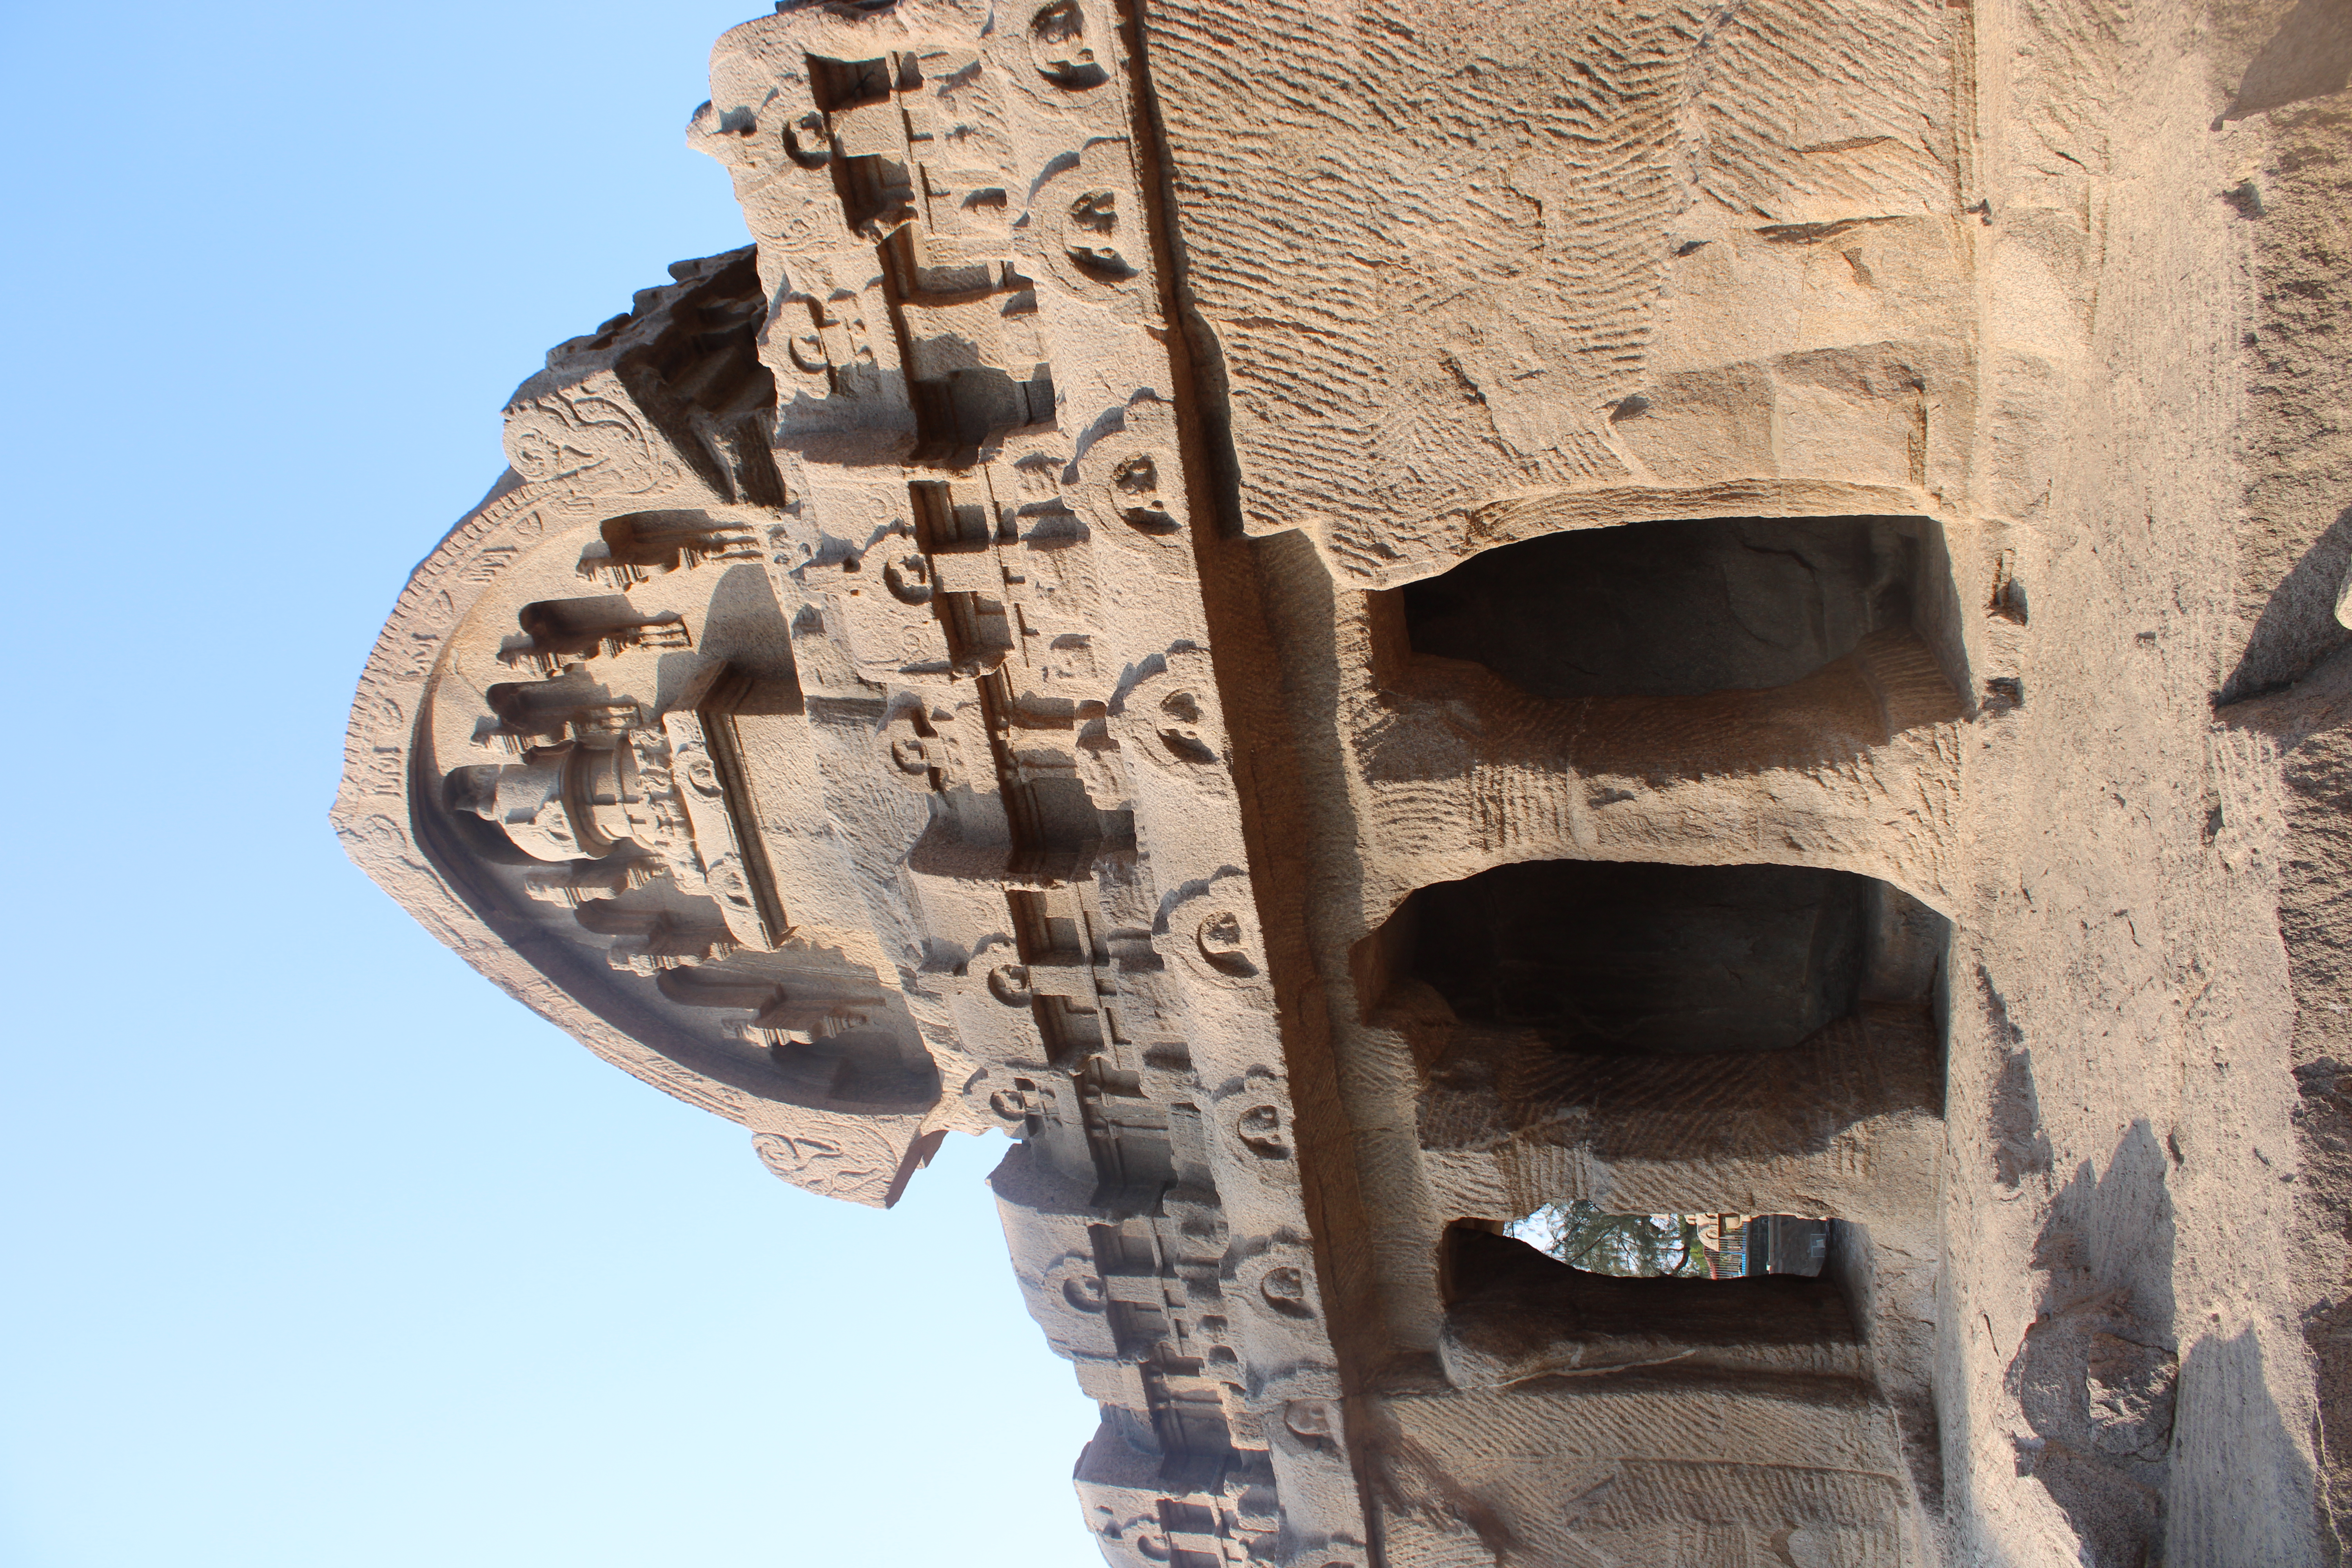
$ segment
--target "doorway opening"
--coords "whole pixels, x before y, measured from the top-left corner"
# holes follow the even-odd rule
[[[1495,548],[1400,590],[1403,624],[1412,653],[1475,662],[1531,694],[1557,699],[1689,695],[1787,686],[1850,654],[1875,634],[1908,634],[1929,643],[1948,679],[1958,683],[1958,647],[1945,647],[1952,591],[1940,527],[1930,519],[1901,517],[1695,519],[1573,530]]]

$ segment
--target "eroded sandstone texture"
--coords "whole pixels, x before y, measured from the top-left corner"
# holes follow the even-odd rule
[[[508,474],[416,570],[362,678],[336,821],[355,859],[469,963],[628,1072],[743,1125],[772,1170],[813,1192],[887,1206],[950,1131],[1013,1135],[993,1183],[1032,1312],[1104,1415],[1075,1477],[1087,1527],[1128,1568],[1533,1568],[1549,1564],[2307,1563],[2340,1561],[2352,1437],[2352,382],[2342,332],[2352,248],[2352,17],[2340,0],[1617,3],[846,0],[787,6],[722,38],[691,140],[730,167],[755,245],[698,261],[549,359],[508,406]],[[1821,1279],[1609,1279],[1498,1233],[1547,1203],[1631,1212],[1822,1215],[1836,1221]]]

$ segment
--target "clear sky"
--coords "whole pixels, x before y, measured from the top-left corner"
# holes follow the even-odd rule
[[[327,826],[346,708],[365,652],[411,566],[499,473],[499,408],[549,346],[619,311],[671,261],[745,242],[722,173],[682,145],[712,41],[758,0],[531,0],[88,5],[0,0],[0,268],[5,268],[5,497],[9,973],[0,1126],[0,1563],[8,1568],[700,1568],[1097,1564],[1067,1477],[1095,1415],[1022,1308],[982,1178],[1005,1145],[956,1137],[887,1215],[807,1197],[764,1173],[743,1133],[607,1068],[458,963],[349,867]]]

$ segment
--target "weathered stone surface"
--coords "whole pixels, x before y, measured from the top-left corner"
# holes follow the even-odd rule
[[[729,167],[756,244],[694,263],[548,360],[508,405],[506,476],[416,570],[362,677],[335,818],[355,859],[472,964],[629,1072],[743,1125],[770,1170],[816,1193],[887,1205],[951,1131],[1013,1135],[993,1183],[1024,1299],[1104,1416],[1075,1480],[1106,1560],[1141,1568],[2061,1562],[2304,1564],[2341,1560],[2352,1402],[2347,778],[2345,237],[2352,33],[2329,0],[2231,5],[1489,4],[793,4],[720,39],[690,140]],[[1580,1198],[1628,1211],[1829,1215],[1821,1279],[1603,1280],[1493,1234],[1538,1205]]]

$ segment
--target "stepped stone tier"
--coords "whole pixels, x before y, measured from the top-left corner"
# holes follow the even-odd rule
[[[822,1195],[888,1206],[950,1134],[1011,1134],[994,1184],[1020,1289],[1102,1417],[1075,1471],[1084,1526],[1120,1568],[2306,1564],[2342,1561],[2352,1447],[2352,15],[2339,0],[876,0],[786,5],[720,39],[690,141],[729,168],[754,243],[692,262],[549,359],[507,405],[505,475],[415,570],[361,678],[335,821],[353,858],[467,963],[629,1074],[740,1124],[777,1176]],[[1820,1278],[1613,1279],[1572,1268],[1505,1233],[1522,1215],[1580,1199],[1611,1211],[1828,1216]]]

